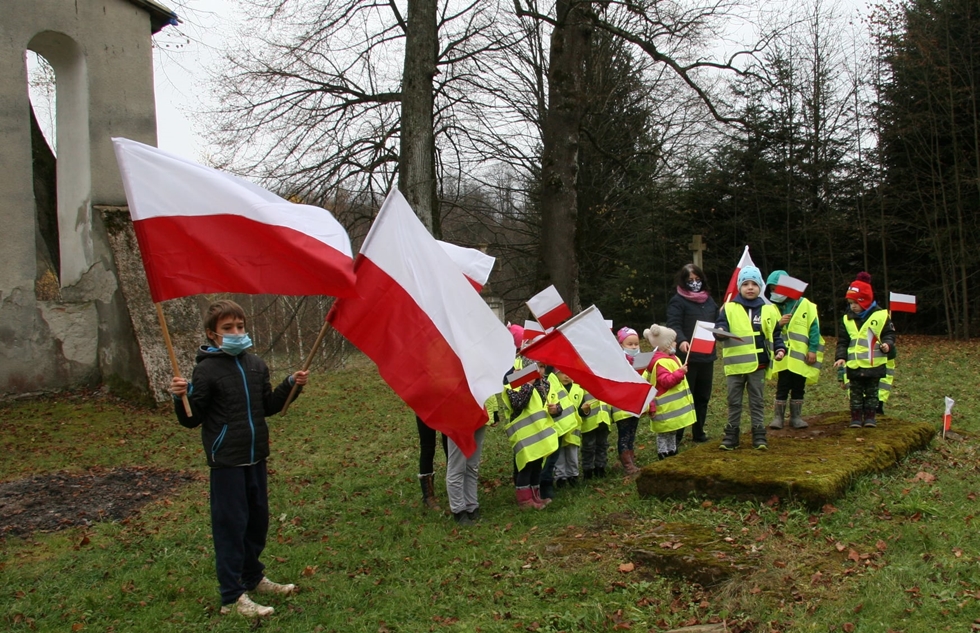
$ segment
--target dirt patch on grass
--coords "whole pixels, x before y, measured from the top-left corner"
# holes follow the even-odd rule
[[[109,469],[95,469],[82,473],[64,471],[0,483],[0,535],[25,536],[36,531],[53,531],[75,526],[82,526],[99,521],[121,520],[138,512],[145,504],[169,495],[197,477],[191,473],[144,467],[126,467]]]

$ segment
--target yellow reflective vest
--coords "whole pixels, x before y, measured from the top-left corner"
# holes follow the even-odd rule
[[[580,429],[582,433],[587,433],[593,431],[598,428],[601,423],[610,426],[612,422],[611,417],[611,407],[607,404],[600,401],[585,391],[582,399],[582,404],[589,404],[590,410],[587,415],[582,416],[582,423]]]
[[[887,355],[879,350],[878,346],[883,328],[888,320],[887,311],[881,308],[870,314],[859,329],[854,319],[847,318],[843,319],[845,327],[850,339],[847,351],[846,367],[853,369],[880,367],[887,364]],[[873,335],[873,344],[869,346],[869,333]]]
[[[544,402],[537,389],[532,388],[531,397],[526,407],[518,413],[514,413],[509,394],[518,391],[506,385],[503,393],[502,404],[504,405],[506,422],[504,428],[515,457],[518,470],[523,470],[528,463],[546,457],[558,449],[558,436]],[[523,368],[523,361],[519,356],[515,361],[515,369]]]
[[[779,361],[772,361],[773,372],[787,370],[807,378],[807,384],[813,385],[818,381],[822,367],[825,347],[825,341],[821,334],[819,341],[819,346],[816,352],[816,363],[812,365],[806,364],[806,356],[809,351],[809,335],[811,327],[818,317],[817,312],[817,306],[806,298],[801,298],[793,311],[790,321],[782,330],[782,337],[787,349],[786,355]]]
[[[655,433],[668,433],[694,424],[696,420],[693,399],[688,383],[685,376],[678,384],[661,394],[655,397],[655,411],[651,417],[651,431]],[[651,384],[656,385],[656,377],[657,367],[661,366],[668,371],[673,372],[680,368],[681,364],[676,357],[666,356],[656,360],[650,370],[644,372],[644,376]]]
[[[582,422],[582,418],[579,409],[587,394],[582,387],[573,382],[568,389],[569,398],[571,400],[577,423],[575,428],[571,432],[566,434],[561,437],[561,445],[581,446]]]
[[[730,332],[743,339],[722,339],[722,353],[725,376],[753,373],[759,368],[759,355],[763,350],[756,347],[755,333],[745,307],[737,302],[732,301],[725,304],[723,308],[727,318]],[[773,375],[773,349],[774,331],[780,317],[778,309],[771,305],[766,304],[761,307],[761,326],[765,351],[769,354],[770,362],[766,372],[766,379]]]
[[[580,421],[576,406],[572,400],[566,387],[561,383],[556,374],[553,373],[547,377],[550,386],[547,400],[547,404],[558,404],[560,412],[552,416],[553,422],[558,435],[562,437],[579,429]]]

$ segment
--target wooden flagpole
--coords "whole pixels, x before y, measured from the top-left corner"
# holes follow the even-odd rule
[[[309,368],[327,331],[329,324],[325,319],[320,331],[305,361],[301,371],[307,371]],[[293,400],[298,389],[299,384],[294,384],[281,411],[281,415],[286,415],[290,404]]]
[[[177,359],[175,354],[161,303],[155,303],[158,318],[161,328],[164,340],[172,366],[172,370],[175,377],[181,377]],[[184,406],[185,412],[188,417],[192,417],[192,410],[188,399],[186,393],[181,398]]]
[[[689,347],[686,354],[685,359],[683,364],[686,365],[688,364],[688,360],[691,353],[691,349],[692,345],[689,341]],[[697,325],[695,329],[696,330],[697,329]]]

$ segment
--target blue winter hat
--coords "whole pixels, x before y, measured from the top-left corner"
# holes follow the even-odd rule
[[[760,289],[763,288],[764,284],[761,272],[756,266],[746,266],[740,270],[738,277],[738,283],[739,289],[747,281],[753,281],[758,285]]]

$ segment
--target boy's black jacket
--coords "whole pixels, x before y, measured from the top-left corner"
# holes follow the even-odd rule
[[[281,411],[291,389],[288,377],[273,391],[270,381],[268,367],[262,359],[246,351],[235,357],[203,346],[199,349],[188,396],[194,416],[187,418],[181,400],[175,400],[175,410],[180,424],[188,428],[201,426],[203,447],[210,467],[232,467],[257,463],[269,456],[269,433],[265,418]]]

